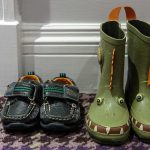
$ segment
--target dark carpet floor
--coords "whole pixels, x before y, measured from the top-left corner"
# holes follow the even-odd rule
[[[116,149],[117,150],[121,150],[125,149],[130,150],[150,150],[150,145],[142,142],[134,135],[133,136],[130,141],[123,145],[115,147],[116,146],[108,146],[100,145],[94,142],[89,136],[84,125],[82,129],[81,129],[75,132],[71,133],[52,134],[44,132],[40,129],[33,132],[27,133],[5,133],[3,129],[1,121],[0,122],[0,150],[33,150],[31,149],[40,150],[108,150],[106,149],[112,150]],[[85,109],[85,114],[86,114],[88,107],[94,98],[95,95],[91,94],[81,94],[80,100],[82,103]],[[0,98],[0,109],[2,109],[2,106],[4,102],[4,98]]]

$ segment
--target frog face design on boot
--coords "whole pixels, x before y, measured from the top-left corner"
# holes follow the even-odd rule
[[[127,21],[127,33],[128,39],[127,43],[128,59],[128,74],[126,87],[125,96],[128,101],[129,105],[129,108],[131,116],[132,127],[133,129],[136,133],[136,135],[143,140],[148,141],[150,140],[150,85],[150,34],[150,25],[147,23],[143,21],[135,19],[134,19]],[[128,10],[126,7],[126,11]]]
[[[117,22],[119,14],[121,7],[117,7],[110,12],[109,19],[110,21],[103,23],[100,28],[101,42],[98,51],[98,58],[101,68],[101,73],[99,87],[94,101],[91,105],[89,109],[88,113],[86,117],[86,123],[87,129],[90,135],[96,142],[104,144],[121,144],[128,140],[129,136],[130,127],[129,114],[127,106],[124,97],[123,82],[124,66],[125,44],[126,39],[124,33],[120,27],[118,22]]]

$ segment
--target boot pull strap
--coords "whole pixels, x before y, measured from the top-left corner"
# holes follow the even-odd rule
[[[112,9],[110,13],[109,12],[108,20],[111,21],[118,21],[119,20],[120,10],[121,12],[121,7],[115,7],[117,8]],[[132,20],[136,19],[136,14],[133,8],[128,6],[125,6],[124,8],[126,16],[126,20]]]
[[[113,9],[112,9],[110,13],[109,12],[108,20],[111,21],[118,21],[119,19],[119,18],[121,7],[117,7]]]
[[[129,20],[127,21],[131,20],[135,20],[136,18],[136,14],[133,8],[128,6],[125,6],[124,8],[126,15],[126,20]]]

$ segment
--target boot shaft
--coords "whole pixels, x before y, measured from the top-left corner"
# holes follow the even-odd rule
[[[128,102],[128,104],[130,111],[132,125],[133,129],[140,138],[150,141],[150,110],[149,108],[150,104],[150,86],[149,88],[150,82],[150,25],[145,22],[139,20],[133,19],[127,22],[128,36],[128,43],[127,41],[128,47],[128,78],[127,82],[125,95]]]
[[[114,21],[109,21],[102,24],[100,29],[101,39],[100,49],[101,51],[101,65],[102,63],[101,71],[102,71],[100,79],[99,92],[102,93],[108,91],[110,91],[115,95],[123,96],[123,82],[124,66],[124,62],[125,46],[125,42],[126,40],[124,32],[123,32],[119,26],[118,22]]]
[[[135,79],[130,81],[137,85],[137,82],[142,83],[140,84],[145,83],[145,85],[147,84],[149,72],[150,64],[150,25],[144,22],[137,20],[132,20],[127,23],[128,33],[128,48],[129,66],[129,72],[128,70],[129,77]]]
[[[129,124],[129,115],[127,107],[124,99],[123,84],[124,65],[125,43],[126,39],[124,33],[120,27],[118,21],[118,15],[120,11],[121,7],[115,7],[111,12],[109,16],[109,21],[102,24],[100,29],[101,39],[99,51],[98,55],[101,68],[101,72],[99,88],[97,91],[96,97],[90,106],[88,113],[86,123],[87,121],[87,128],[94,132],[91,133],[94,138],[103,139],[102,141],[107,140],[110,142],[117,142],[126,140],[130,129]]]

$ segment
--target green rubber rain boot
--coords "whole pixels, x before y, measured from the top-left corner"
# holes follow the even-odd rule
[[[89,109],[88,113],[86,117],[86,123],[87,129],[90,135],[96,142],[104,144],[121,144],[128,140],[130,127],[129,114],[124,98],[123,82],[124,66],[125,43],[126,40],[124,32],[121,29],[117,21],[119,16],[119,14],[121,7],[117,7],[111,11],[109,17],[109,21],[102,24],[100,29],[101,41],[98,53],[98,58],[100,63],[101,69],[100,84],[94,101],[91,105]]]
[[[128,46],[128,78],[126,88],[126,98],[129,102],[130,112],[131,116],[131,120],[133,129],[140,138],[145,140],[146,141],[150,141],[150,25],[142,21],[138,20],[136,20],[136,18],[129,21],[128,21],[127,25],[128,33],[128,42],[127,40]],[[131,13],[131,8],[125,6],[126,14],[133,14],[135,13]]]

